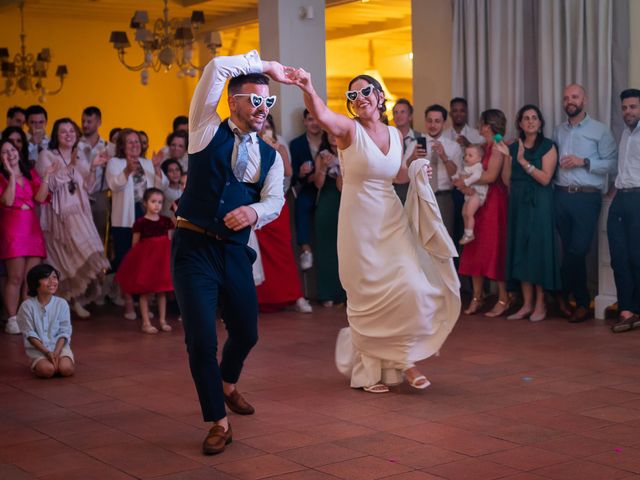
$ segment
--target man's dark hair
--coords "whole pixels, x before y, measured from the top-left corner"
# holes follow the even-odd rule
[[[238,93],[243,85],[248,84],[269,85],[269,77],[263,74],[259,73],[249,73],[251,74],[242,75],[235,77],[231,78],[228,85],[228,94],[231,95]]]
[[[623,90],[620,95],[620,100],[623,101],[624,99],[631,98],[639,98],[640,100],[640,90],[631,88],[629,89]]]
[[[112,128],[109,133],[109,138],[110,142],[114,135],[120,134],[118,133],[123,129],[119,127],[114,127],[116,128]]]
[[[185,147],[188,147],[188,134],[186,131],[178,130],[180,131],[175,131],[171,133],[167,136],[166,142],[166,146],[170,146],[170,145],[175,138],[182,138],[184,139]]]
[[[172,126],[174,132],[177,131],[178,127],[182,125],[188,125],[188,117],[183,115],[181,115],[174,118]]]
[[[25,115],[27,122],[31,115],[43,114],[44,115],[46,120],[48,120],[48,114],[47,112],[42,106],[38,105],[30,105],[25,111]]]
[[[303,112],[303,119],[306,119],[310,112],[309,111],[306,107]]]
[[[60,274],[55,268],[48,264],[43,263],[35,266],[28,271],[27,276],[28,296],[37,297],[40,280],[48,278],[54,272],[60,280]]]
[[[446,109],[441,105],[437,104],[434,104],[430,106],[425,110],[425,117],[431,112],[439,112],[443,115],[443,120],[446,121],[448,117],[448,113]]]
[[[464,104],[466,108],[467,106],[468,108],[468,103],[466,99],[462,97],[454,97],[450,102],[450,109],[454,104],[459,103]]]
[[[15,118],[14,117],[17,113],[21,113],[26,116],[25,110],[21,107],[17,106],[12,106],[14,107],[10,107],[7,111],[7,118],[11,119]]]
[[[98,107],[94,106],[88,106],[83,110],[82,114],[87,116],[91,116],[95,115],[99,119],[103,118],[102,117],[101,111]]]
[[[406,105],[408,108],[411,115],[412,115],[414,110],[412,105],[408,99],[404,98],[399,98],[395,103],[394,107],[397,105]]]

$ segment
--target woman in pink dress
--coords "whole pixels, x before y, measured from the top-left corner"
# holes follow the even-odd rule
[[[501,178],[501,174],[505,157],[494,145],[495,134],[505,135],[506,117],[502,111],[494,109],[484,111],[481,115],[479,132],[486,139],[485,152],[482,162],[484,171],[478,183],[489,185],[485,203],[477,212],[475,218],[475,239],[464,246],[460,259],[459,274],[472,276],[473,298],[464,313],[468,315],[476,313],[484,303],[483,288],[485,278],[496,281],[498,286],[498,301],[485,316],[497,317],[502,315],[511,307],[505,283],[507,242],[508,192]],[[458,179],[453,183],[462,193],[471,195],[475,193],[474,188],[465,186],[464,179]]]
[[[8,280],[3,293],[3,300],[9,316],[5,329],[7,333],[20,334],[16,316],[22,290],[22,297],[26,296],[25,279],[28,271],[46,257],[45,244],[35,206],[47,198],[48,192],[46,181],[42,182],[36,171],[28,167],[28,160],[7,137],[0,141],[0,220],[0,260],[4,260],[8,275]]]
[[[95,182],[95,171],[97,167],[106,163],[108,155],[104,152],[96,156],[90,166],[77,161],[77,146],[80,136],[78,127],[70,118],[61,118],[54,123],[48,150],[41,151],[36,166],[38,171],[51,171],[47,181],[52,201],[41,209],[41,224],[48,252],[48,262],[60,273],[59,286],[60,295],[70,301],[71,308],[81,318],[86,318],[91,315],[76,299],[82,295],[86,301],[90,301],[100,293],[97,280],[109,266],[104,253],[104,248],[92,217],[88,194]]]

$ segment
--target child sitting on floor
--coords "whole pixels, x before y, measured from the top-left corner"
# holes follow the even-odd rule
[[[47,264],[40,264],[32,268],[27,275],[28,294],[29,298],[22,303],[17,315],[17,321],[24,339],[25,352],[31,361],[31,371],[37,376],[43,378],[49,378],[57,374],[66,377],[74,375],[74,356],[70,348],[70,342],[72,331],[69,305],[63,298],[55,296],[59,281],[59,273],[51,266]]]

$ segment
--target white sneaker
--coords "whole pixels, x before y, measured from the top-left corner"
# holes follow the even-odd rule
[[[312,307],[306,298],[302,297],[300,297],[297,301],[296,299],[295,307],[296,311],[300,312],[301,313],[310,313],[314,312]]]
[[[5,333],[10,334],[21,334],[20,329],[17,322],[17,318],[16,316],[13,316],[9,317],[5,326]]]
[[[302,270],[307,270],[312,268],[313,264],[313,255],[311,251],[303,251],[300,255],[300,266]]]
[[[75,301],[71,307],[72,309],[78,317],[82,319],[89,318],[92,314],[87,310],[77,301]]]
[[[131,312],[125,312],[123,316],[124,316],[125,319],[130,320],[135,320],[137,319],[137,315],[135,311]]]

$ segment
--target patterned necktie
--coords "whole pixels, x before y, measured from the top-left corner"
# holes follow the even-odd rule
[[[249,162],[249,157],[248,144],[250,140],[250,135],[246,134],[242,135],[243,134],[236,133],[236,134],[240,140],[237,150],[237,155],[235,167],[233,169],[234,174],[236,178],[239,182],[242,182]]]

